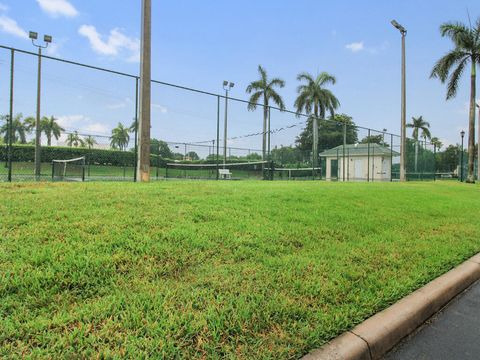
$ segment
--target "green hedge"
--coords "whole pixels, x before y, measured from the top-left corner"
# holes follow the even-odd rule
[[[53,160],[73,159],[74,158],[85,156],[88,164],[119,166],[134,166],[135,159],[135,155],[133,151],[124,151],[105,149],[93,149],[69,147],[42,146],[41,155],[41,161],[45,163],[49,163]],[[34,157],[35,149],[34,145],[16,144],[12,146],[12,162],[34,162]],[[164,167],[167,160],[162,159],[158,159],[157,155],[151,155],[151,165],[155,166],[159,165]],[[0,145],[0,161],[7,161],[7,147],[4,145]]]

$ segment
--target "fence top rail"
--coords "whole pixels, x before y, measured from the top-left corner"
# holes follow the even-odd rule
[[[137,82],[140,79],[138,75],[128,73],[96,66],[51,56],[42,54],[41,57],[47,59],[60,62],[109,73],[136,79]],[[246,104],[250,104],[250,101],[210,92],[188,87],[165,82],[153,79],[150,79],[152,83],[163,85],[180,89],[198,93],[220,98],[228,99]],[[300,117],[308,118],[312,116],[308,114],[300,113],[291,110],[283,109],[269,105],[268,108]],[[39,56],[39,54],[34,52],[11,47],[3,45],[0,45],[0,49],[9,50],[13,52],[17,52],[33,56]],[[399,137],[399,135],[366,127],[355,125],[355,128],[373,131],[382,134]],[[333,119],[320,119],[321,121],[334,122],[338,124],[343,124],[337,121]],[[262,107],[265,105],[257,102],[256,106]]]

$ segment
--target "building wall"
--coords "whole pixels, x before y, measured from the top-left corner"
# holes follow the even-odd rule
[[[367,177],[371,181],[391,181],[391,158],[388,156],[376,156],[370,156],[370,160],[367,156],[355,156],[345,157],[345,181],[367,181]],[[326,157],[326,181],[336,180],[343,181],[343,157],[338,157],[338,179],[334,173],[331,177],[332,165],[332,161],[337,160],[337,157]],[[370,167],[370,173],[368,170]]]

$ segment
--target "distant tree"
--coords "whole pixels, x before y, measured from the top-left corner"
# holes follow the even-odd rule
[[[429,122],[425,121],[422,116],[416,117],[418,118],[412,117],[412,123],[406,124],[407,128],[413,128],[412,137],[416,140],[415,145],[414,171],[417,172],[418,156],[418,141],[421,130],[422,132],[422,137],[424,137],[426,143],[426,139],[432,137],[429,130],[430,126]]]
[[[84,142],[82,138],[79,135],[77,131],[73,131],[75,132],[68,134],[66,142],[67,146],[72,147],[82,147],[84,146]]]
[[[332,119],[334,116],[334,112],[340,105],[339,101],[331,91],[324,86],[336,83],[336,78],[325,71],[321,73],[316,77],[314,77],[310,74],[305,72],[297,75],[297,80],[307,84],[301,84],[297,89],[298,95],[294,105],[298,114],[304,112],[309,115],[313,115],[309,119],[312,123],[313,135],[312,139],[313,166],[316,167],[318,162],[318,146],[319,142],[318,131],[318,119],[325,119],[326,112],[330,112]]]
[[[344,123],[346,126],[346,138],[347,144],[352,144],[358,142],[358,131],[356,126],[351,117],[345,114],[336,114],[325,121],[320,121],[319,126],[319,138],[318,142],[321,150],[327,150],[343,144],[344,138]],[[297,138],[296,140],[296,144],[298,148],[304,151],[311,151],[313,144],[313,119],[311,116],[307,121],[307,125]]]
[[[281,146],[279,147],[275,147],[272,151],[272,160],[276,163],[274,164],[280,165],[286,167],[300,167],[307,162],[308,162],[309,156],[306,152],[294,147],[290,146]]]
[[[61,133],[66,130],[65,129],[61,127],[58,123],[56,118],[53,116],[49,117],[43,117],[40,124],[42,132],[46,135],[47,139],[47,146],[51,146],[52,137],[54,137],[57,141],[61,135]]]
[[[460,162],[461,149],[460,145],[449,145],[444,151],[437,153],[437,167],[439,171],[448,172],[454,172],[457,168]]]
[[[118,149],[122,151],[125,151],[129,143],[130,139],[129,133],[129,129],[125,127],[122,123],[118,123],[117,127],[113,129],[111,135],[110,140],[110,144],[113,149]]]
[[[431,137],[430,141],[431,143],[431,144],[435,145],[436,149],[437,149],[437,151],[441,150],[441,149],[443,146],[443,144],[438,137]]]
[[[442,37],[448,37],[453,41],[454,48],[437,61],[432,70],[431,74],[431,78],[439,78],[442,83],[448,82],[447,89],[447,100],[456,96],[461,77],[464,72],[466,66],[471,65],[470,76],[470,95],[468,153],[468,170],[467,183],[474,183],[475,137],[476,68],[480,61],[480,17],[472,27],[459,22],[452,22],[441,24],[440,31]],[[480,165],[477,174],[480,179]]]
[[[173,158],[173,154],[168,145],[165,141],[160,140],[152,138],[150,143],[151,149],[151,153],[154,154],[159,155],[161,158],[166,159],[171,159]]]
[[[252,94],[249,100],[248,109],[251,111],[256,110],[260,98],[263,102],[263,123],[262,146],[262,151],[263,159],[265,159],[266,153],[267,131],[268,114],[270,102],[272,102],[278,106],[282,110],[286,109],[282,97],[276,92],[275,87],[283,88],[285,85],[285,81],[279,78],[269,79],[266,70],[259,64],[258,69],[260,79],[252,82],[247,86],[246,91],[248,94]]]
[[[198,154],[194,151],[191,151],[186,154],[186,158],[191,160],[194,161],[199,160],[200,158]]]
[[[84,144],[88,149],[92,149],[97,143],[96,139],[93,136],[89,135],[84,140]]]
[[[360,142],[362,144],[369,144],[367,143],[374,144],[378,144],[382,146],[388,147],[390,145],[384,141],[384,136],[381,134],[377,134],[379,135],[372,135],[364,137]]]
[[[250,161],[257,161],[262,160],[262,156],[259,154],[255,152],[253,153],[248,154],[245,158]]]
[[[425,142],[427,138],[431,138],[431,134],[429,129],[430,127],[430,123],[424,120],[422,116],[420,116],[416,118],[412,116],[412,122],[407,124],[406,126],[413,129],[412,136],[415,140],[419,140],[420,131],[422,131],[421,136],[424,138]]]
[[[27,129],[23,121],[22,120],[23,116],[20,112],[14,116],[12,123],[12,143],[16,143],[18,142],[24,144],[26,143],[26,139]],[[9,115],[2,115],[0,119],[4,122],[0,128],[0,133],[5,143],[9,143]]]

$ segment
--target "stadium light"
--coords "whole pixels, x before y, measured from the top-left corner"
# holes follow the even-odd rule
[[[35,42],[38,38],[38,33],[30,30],[29,34],[29,38],[31,39],[33,46],[38,47],[38,67],[37,90],[37,104],[35,126],[35,175],[36,181],[40,181],[41,169],[41,131],[40,124],[41,98],[41,71],[42,49],[47,48],[49,44],[53,42],[53,37],[49,35],[44,35],[44,44],[39,44]]]
[[[223,162],[224,168],[225,168],[227,156],[227,132],[228,112],[228,97],[229,93],[235,85],[233,82],[231,82],[224,80],[223,83],[223,87],[225,91],[225,108],[224,129],[224,157]]]
[[[406,60],[405,41],[407,30],[395,20],[392,20],[391,23],[395,28],[399,30],[402,36],[402,50],[401,91],[401,136],[400,159],[400,181],[406,181],[406,119]]]

